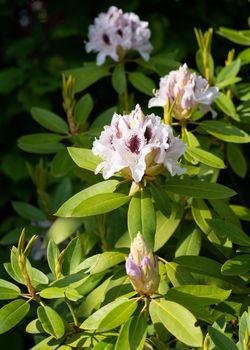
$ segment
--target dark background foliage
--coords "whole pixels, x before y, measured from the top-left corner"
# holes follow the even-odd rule
[[[19,219],[12,207],[11,201],[18,200],[32,202],[34,198],[34,189],[29,178],[25,161],[37,162],[39,156],[25,153],[18,148],[16,142],[17,138],[25,134],[44,131],[30,118],[30,107],[37,106],[51,109],[61,115],[64,114],[61,101],[61,72],[66,69],[80,66],[83,61],[94,59],[94,55],[86,55],[83,41],[87,39],[87,29],[97,14],[108,9],[112,4],[126,11],[132,11],[138,13],[141,19],[149,21],[152,32],[152,41],[155,53],[177,51],[177,57],[180,61],[188,63],[190,67],[195,67],[194,58],[197,48],[193,28],[197,27],[203,30],[213,27],[215,32],[212,51],[217,65],[224,63],[228,50],[232,48],[232,44],[215,33],[220,25],[239,30],[248,28],[248,22],[249,4],[247,0],[220,0],[216,1],[200,0],[169,0],[93,1],[75,0],[71,1],[55,0],[40,1],[11,0],[0,0],[0,26],[1,36],[0,55],[1,59],[0,80],[0,172],[1,190],[0,203],[1,213],[0,236],[14,228]],[[246,206],[248,199],[246,189],[249,183],[249,172],[245,181],[230,173],[222,180],[238,191],[239,195],[236,200]],[[10,349],[25,349],[28,345],[21,345],[26,341],[21,337],[22,324],[18,329],[1,337],[0,342]],[[109,88],[103,83],[92,89],[96,104],[96,110],[101,112],[107,100],[103,101],[103,90]],[[10,251],[2,247],[0,262],[6,261]],[[110,105],[115,104],[115,96],[112,91],[107,97],[110,101]],[[235,43],[236,52],[240,49]]]

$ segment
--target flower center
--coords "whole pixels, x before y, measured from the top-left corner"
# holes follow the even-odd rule
[[[144,136],[147,142],[147,144],[150,140],[152,136],[152,129],[151,128],[147,126],[145,131]]]
[[[127,142],[127,146],[132,153],[134,153],[138,154],[140,151],[141,140],[140,139],[138,136],[139,135],[133,135],[130,139],[128,143]]]
[[[103,40],[105,44],[110,45],[110,41],[109,37],[105,32],[102,37]]]

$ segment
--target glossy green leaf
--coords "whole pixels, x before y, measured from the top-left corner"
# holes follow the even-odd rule
[[[244,131],[230,124],[220,121],[211,120],[207,120],[200,123],[201,128],[213,136],[226,142],[241,143],[246,143],[250,142],[250,136]]]
[[[123,64],[120,63],[115,66],[112,76],[112,84],[117,93],[120,94],[124,93],[126,90],[126,76]]]
[[[86,199],[76,206],[73,210],[71,214],[72,217],[82,217],[96,215],[106,213],[111,211],[120,207],[126,203],[130,200],[130,197],[125,195],[126,194],[118,193],[101,193]]]
[[[226,167],[223,160],[216,156],[210,152],[209,152],[197,147],[188,147],[186,150],[186,152],[189,156],[197,161],[210,166],[216,168],[222,169]]]
[[[166,329],[182,342],[187,345],[197,347],[202,346],[203,336],[200,327],[195,325],[197,321],[191,312],[179,304],[174,302],[165,300],[157,301],[155,299],[150,302],[149,312],[157,315],[159,321],[163,324]]]
[[[90,94],[86,94],[80,98],[77,102],[75,106],[74,115],[75,121],[80,124],[84,124],[87,120],[93,108],[93,100]]]
[[[58,349],[58,347],[62,341],[61,339],[55,339],[54,337],[50,336],[38,343],[33,347],[29,350],[54,350]]]
[[[39,306],[37,310],[38,317],[45,332],[53,336],[54,338],[58,339],[64,336],[65,332],[65,328],[63,320],[57,312],[49,306]]]
[[[48,299],[66,298],[73,301],[76,301],[82,298],[82,294],[81,296],[75,289],[68,287],[63,288],[57,287],[49,287],[44,289],[40,292],[40,296],[43,298]]]
[[[110,252],[105,252],[101,254],[93,255],[89,258],[85,260],[80,264],[78,266],[76,270],[78,271],[85,270],[86,268],[86,272],[93,274],[95,274],[106,270],[124,261],[125,261],[125,256],[123,253],[119,252],[115,252],[109,251]]]
[[[97,311],[89,317],[81,324],[80,328],[88,330],[96,330],[102,332],[110,330],[115,328],[126,322],[133,313],[137,307],[137,302],[133,300],[130,300],[126,298],[121,298],[114,301],[104,306]]]
[[[169,216],[165,216],[161,211],[157,211],[156,216],[156,225],[155,240],[154,251],[156,251],[160,249],[170,238],[173,235],[180,223],[183,215],[183,207],[173,202],[172,205],[171,215]]]
[[[89,187],[79,192],[65,202],[58,210],[55,215],[65,217],[71,217],[75,209],[76,208],[83,202],[87,199],[92,197],[98,194],[109,193],[110,193],[114,192],[119,184],[119,181],[115,180],[108,180],[106,181],[100,182]]]
[[[216,85],[219,89],[222,89],[230,85],[233,85],[241,81],[243,79],[239,77],[232,77],[227,79],[226,79],[220,82],[217,82]]]
[[[234,172],[239,176],[243,178],[246,176],[247,170],[247,163],[245,158],[240,147],[240,145],[228,143],[227,146],[227,158],[230,165]]]
[[[235,343],[224,334],[218,330],[212,327],[209,327],[208,329],[208,333],[217,349],[224,350],[238,350],[238,348]]]
[[[35,319],[33,320],[26,326],[25,331],[28,333],[33,334],[37,334],[44,333],[44,330],[39,319]]]
[[[0,300],[14,299],[18,297],[21,293],[21,291],[19,288],[19,287],[8,281],[6,281],[2,279],[0,279]]]
[[[92,151],[90,149],[86,149],[73,147],[68,147],[68,151],[71,157],[76,164],[81,168],[92,171],[94,172],[97,166],[101,161],[101,158],[98,157],[94,155]]]
[[[240,220],[249,221],[250,221],[250,208],[245,207],[240,205],[230,205],[230,207],[236,215],[237,215]]]
[[[242,348],[244,350],[244,345],[247,343],[245,342],[249,342],[250,332],[250,319],[248,314],[246,311],[241,315],[239,325],[239,341]]]
[[[51,163],[51,169],[52,175],[56,177],[60,177],[64,176],[70,172],[73,168],[75,166],[73,161],[70,156],[66,147],[64,147],[56,153]]]
[[[6,332],[18,324],[26,315],[29,311],[30,307],[30,305],[27,301],[20,299],[12,301],[11,302],[3,306],[0,310],[0,334],[2,334]]]
[[[33,134],[22,136],[22,137],[18,139],[18,145],[22,150],[33,153],[46,154],[55,153],[64,148],[64,145],[59,142],[63,139],[63,136],[55,134],[49,133],[36,133],[38,134]]]
[[[67,124],[61,117],[54,113],[48,110],[36,107],[32,107],[34,108],[31,108],[31,114],[34,120],[36,121],[45,128],[49,130],[54,132],[59,133],[67,134],[69,130]]]
[[[250,246],[250,239],[248,235],[237,226],[225,220],[220,219],[216,218],[218,219],[211,219],[207,220],[208,224],[216,234],[220,236],[224,236],[234,243],[245,246]]]
[[[117,110],[117,107],[115,106],[110,108],[109,108],[96,117],[92,124],[91,125],[89,130],[93,133],[93,132],[97,135],[95,136],[99,136],[100,132],[101,132],[105,125],[110,125],[113,115]]]
[[[52,224],[47,232],[47,236],[49,239],[53,239],[56,244],[60,243],[71,236],[82,224],[84,219],[78,218],[64,217],[60,217],[55,220]]]
[[[195,198],[213,199],[217,199],[230,197],[236,194],[233,190],[223,185],[215,183],[210,183],[210,182],[191,179],[187,178],[182,180],[177,178],[173,178],[167,181],[166,190],[174,193]]]
[[[174,262],[167,262],[165,265],[167,275],[169,279],[175,288],[176,287],[182,285],[191,285],[196,283],[196,281],[192,276],[189,270],[184,267]]]
[[[224,219],[229,222],[230,222],[239,227],[241,227],[240,221],[237,216],[227,202],[227,200],[223,200],[217,199],[216,200],[210,199],[209,202],[215,211],[219,216],[220,218]]]
[[[46,215],[41,210],[30,204],[25,202],[15,201],[11,203],[16,212],[22,217],[29,220],[39,221],[43,221],[47,219]]]
[[[151,96],[153,95],[153,90],[155,89],[155,85],[153,81],[154,80],[152,80],[144,74],[140,72],[133,72],[128,74],[128,78],[133,87],[145,94]]]
[[[238,115],[237,114],[236,109],[233,102],[232,101],[229,97],[221,92],[220,91],[219,97],[216,98],[215,103],[220,110],[228,116],[237,121],[239,121],[240,120]]]
[[[130,350],[143,350],[146,338],[147,332],[147,323],[144,317],[142,316],[134,316],[129,319],[123,326],[120,332],[115,345],[115,350],[119,350],[123,349]]]
[[[224,27],[220,27],[218,33],[219,34],[224,37],[233,42],[238,44],[243,45],[249,46],[250,44],[250,30],[242,30],[238,31],[236,30]]]
[[[241,64],[243,65],[248,64],[250,63],[250,48],[247,48],[243,50],[237,55],[237,58],[241,60]]]
[[[194,226],[194,228],[192,225],[191,230],[186,230],[186,231],[182,233],[180,240],[178,242],[177,247],[175,252],[175,256],[190,255],[199,255],[200,250],[201,246],[201,232],[198,227]]]
[[[97,67],[95,63],[91,63],[89,64],[85,64],[85,66],[81,68],[77,68],[65,71],[66,76],[71,75],[75,78],[74,91],[76,93],[81,91],[85,89],[99,80],[109,75],[110,75],[108,67],[104,65],[102,66],[98,66]]]
[[[99,341],[98,342],[92,349],[95,350],[114,350],[114,338],[112,337],[108,338],[103,339],[105,340]]]
[[[136,236],[139,231],[143,236],[146,242],[153,248],[154,246],[154,238],[156,223],[154,206],[152,202],[152,198],[149,191],[144,190],[136,193],[132,198],[128,210],[128,228],[129,234],[132,241]]]
[[[237,60],[233,60],[230,64],[228,64],[220,70],[220,71],[217,77],[216,84],[224,80],[234,77],[236,77],[239,72],[241,66],[241,62],[239,59],[235,59]]]
[[[229,275],[236,276],[244,274],[250,271],[250,255],[248,254],[242,254],[226,261],[223,265],[221,269],[223,275]]]
[[[47,258],[48,264],[53,275],[56,276],[56,267],[58,260],[58,259],[60,252],[55,242],[51,239],[50,239],[48,243],[47,250]]]
[[[66,247],[63,254],[62,264],[61,266],[63,275],[68,275],[74,272],[75,272],[76,267],[78,266],[82,259],[82,246],[81,241],[79,237],[74,237],[69,243]]]

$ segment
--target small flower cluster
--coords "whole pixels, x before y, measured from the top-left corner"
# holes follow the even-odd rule
[[[173,135],[172,128],[168,125],[162,123],[160,117],[154,115],[144,116],[140,106],[136,104],[136,108],[128,115],[124,115],[114,114],[110,126],[105,126],[99,138],[94,140],[92,151],[95,155],[100,156],[104,161],[97,166],[95,173],[103,169],[103,175],[104,179],[108,179],[116,172],[122,171],[122,174],[126,177],[132,178],[136,183],[140,182],[144,176],[154,176],[163,171],[162,166],[168,169],[171,175],[180,175],[184,173],[186,169],[181,168],[176,160],[183,154],[186,148],[186,144],[181,140]]]
[[[98,17],[95,20],[93,25],[90,24],[88,36],[89,41],[86,44],[86,50],[88,53],[92,51],[97,52],[97,65],[102,65],[108,55],[113,59],[116,63],[120,58],[124,56],[127,51],[132,50],[138,51],[144,60],[148,60],[152,47],[151,43],[149,41],[151,33],[148,27],[148,22],[139,20],[141,19],[134,13],[123,13],[123,11],[114,6],[109,8],[108,13],[100,13]]]
[[[216,116],[216,112],[212,110],[211,105],[214,100],[219,96],[219,92],[218,88],[214,86],[210,87],[206,79],[203,78],[195,73],[190,73],[187,64],[185,64],[175,71],[172,71],[167,75],[160,79],[160,88],[155,93],[155,97],[151,98],[149,102],[149,107],[158,106],[166,106],[169,100],[170,105],[174,103],[173,109],[173,113],[176,118],[179,119],[189,118],[192,113],[199,109],[202,113],[211,112],[213,117]]]
[[[148,247],[142,235],[139,232],[136,237],[133,241],[131,246],[130,253],[126,261],[126,271],[128,275],[135,290],[139,293],[143,295],[150,295],[156,292],[158,288],[160,280],[157,258],[153,254],[152,250]]]

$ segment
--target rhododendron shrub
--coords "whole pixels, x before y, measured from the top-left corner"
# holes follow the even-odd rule
[[[249,290],[250,239],[242,221],[249,220],[249,209],[239,204],[235,186],[228,181],[227,171],[242,178],[246,177],[247,165],[242,145],[250,142],[249,130],[247,118],[249,107],[245,90],[250,85],[238,76],[242,67],[250,62],[248,48],[235,56],[234,50],[225,55],[225,66],[216,65],[211,52],[212,28],[205,32],[195,29],[198,46],[195,68],[188,62],[179,63],[174,55],[154,52],[151,37],[150,23],[140,19],[138,15],[113,6],[96,17],[85,34],[86,50],[95,60],[63,72],[62,89],[63,117],[43,108],[34,106],[31,111],[33,119],[50,132],[24,135],[17,142],[22,151],[47,155],[46,161],[41,160],[35,165],[29,165],[29,172],[38,196],[37,207],[30,203],[14,203],[15,209],[28,220],[27,229],[23,229],[18,240],[10,251],[10,261],[3,265],[8,276],[0,281],[0,300],[6,300],[0,310],[0,334],[7,332],[28,316],[26,332],[35,336],[33,349],[181,349],[247,349],[250,343]],[[221,27],[218,34],[240,44],[249,44],[249,31],[235,31]],[[42,268],[34,267],[34,257],[42,262]],[[102,89],[101,97],[94,92],[99,83]],[[35,235],[39,227],[41,240]]]

